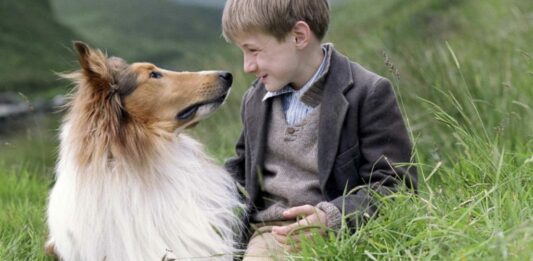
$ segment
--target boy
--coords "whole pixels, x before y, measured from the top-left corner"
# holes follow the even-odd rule
[[[327,0],[227,0],[222,19],[222,28],[225,39],[239,47],[244,54],[244,71],[255,75],[257,79],[243,97],[241,113],[244,128],[236,145],[236,156],[225,163],[226,168],[246,190],[250,207],[249,220],[254,233],[249,241],[244,260],[251,260],[255,257],[280,257],[285,250],[291,250],[288,242],[310,235],[307,227],[323,227],[338,229],[341,223],[341,216],[345,215],[348,226],[354,228],[376,212],[375,192],[383,195],[394,192],[403,181],[409,188],[416,189],[416,169],[407,167],[411,157],[412,146],[390,82],[352,62],[335,50],[331,44],[321,44],[329,23],[329,8]]]

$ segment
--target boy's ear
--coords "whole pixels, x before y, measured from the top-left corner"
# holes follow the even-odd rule
[[[309,43],[313,34],[309,26],[306,22],[302,21],[298,21],[294,26],[292,30],[292,37],[293,37],[292,41],[294,41],[297,47],[302,48],[306,47]]]

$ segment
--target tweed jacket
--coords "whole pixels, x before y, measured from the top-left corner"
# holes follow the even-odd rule
[[[333,49],[331,56],[329,71],[320,79],[322,90],[321,108],[318,129],[318,163],[320,187],[325,199],[336,206],[348,219],[348,226],[355,228],[367,218],[374,215],[377,209],[374,190],[383,195],[395,190],[403,182],[410,188],[416,191],[417,181],[416,169],[408,164],[398,164],[411,162],[412,145],[390,81],[365,69]],[[255,81],[250,89],[245,93],[241,107],[241,117],[244,125],[243,130],[236,144],[236,156],[227,160],[225,164],[226,168],[246,191],[245,195],[250,207],[251,214],[264,207],[259,174],[264,171],[264,158],[268,128],[272,99],[261,101],[267,92],[261,82]]]

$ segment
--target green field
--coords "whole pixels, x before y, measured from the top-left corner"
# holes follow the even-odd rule
[[[382,200],[381,213],[354,234],[343,233],[305,244],[301,252],[291,258],[298,260],[533,260],[533,48],[533,4],[527,0],[439,0],[413,0],[409,1],[387,0],[350,0],[335,6],[327,39],[354,61],[393,80],[415,143],[420,185],[419,194],[415,196],[403,192]],[[14,141],[21,147],[14,146],[8,153],[0,144],[0,214],[0,260],[43,260],[42,245],[45,237],[44,208],[47,192],[52,183],[55,142],[38,142],[21,136]],[[235,87],[226,106],[190,133],[204,142],[219,162],[232,155],[233,145],[240,131],[239,100],[252,78],[242,73],[241,56],[238,51],[221,42],[213,45],[202,45],[197,53],[161,61],[168,64],[178,63],[177,67],[204,68],[223,68],[235,73]],[[120,52],[123,40],[138,34],[113,37],[102,31],[89,32],[84,21],[66,15],[61,17],[73,25],[72,33],[113,52]],[[139,54],[156,42],[147,33],[144,42],[120,54],[133,60],[157,56]],[[164,41],[160,50],[172,51],[172,38]],[[211,32],[217,40],[220,34],[215,30]]]

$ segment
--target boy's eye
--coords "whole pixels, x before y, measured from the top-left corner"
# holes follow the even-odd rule
[[[162,77],[163,76],[160,72],[152,71],[151,73],[150,71],[149,77],[151,78],[158,79]]]

